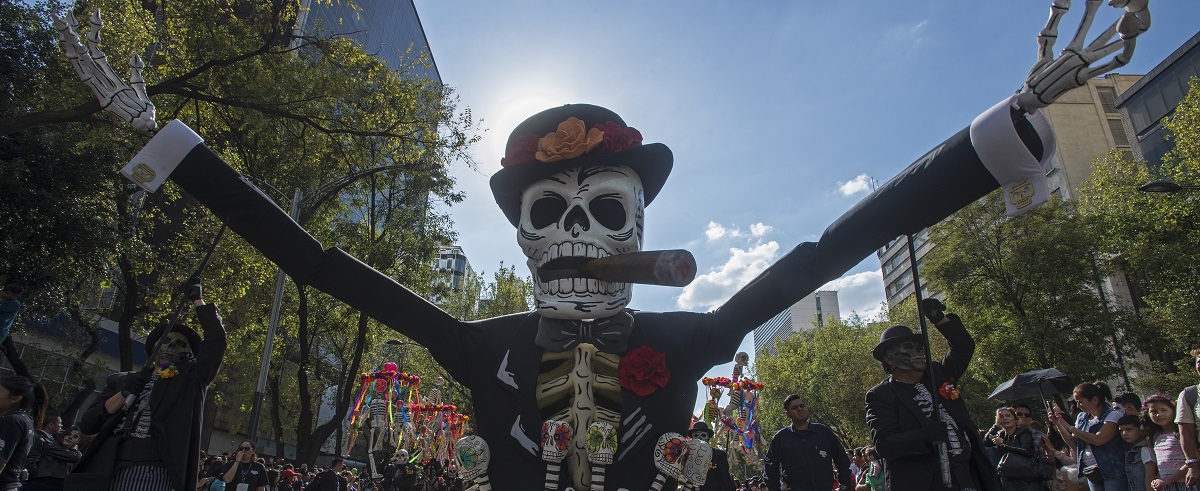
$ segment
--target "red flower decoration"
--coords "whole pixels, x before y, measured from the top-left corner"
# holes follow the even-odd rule
[[[530,134],[517,137],[507,148],[505,157],[501,161],[502,167],[535,161],[535,154],[538,149],[539,136]]]
[[[620,386],[642,397],[646,396],[665,386],[670,378],[670,373],[667,369],[665,361],[665,354],[660,353],[649,347],[644,346],[630,351],[622,357],[619,363],[617,372]]]
[[[939,389],[939,392],[942,397],[946,399],[953,400],[960,398],[960,392],[954,385],[947,381],[943,383]]]
[[[604,132],[604,138],[596,150],[597,153],[614,153],[626,150],[633,147],[641,146],[642,142],[642,134],[637,130],[630,127],[622,127],[616,123],[610,121],[597,124],[593,127]]]

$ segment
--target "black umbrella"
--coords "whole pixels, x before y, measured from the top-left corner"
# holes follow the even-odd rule
[[[1024,372],[999,385],[988,398],[1011,401],[1035,397],[1044,399],[1046,394],[1056,394],[1073,392],[1074,383],[1062,372],[1053,368]]]

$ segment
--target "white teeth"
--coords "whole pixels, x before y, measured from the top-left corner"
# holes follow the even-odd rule
[[[592,279],[587,279],[587,291],[590,293],[599,293],[598,286],[598,280]]]
[[[551,281],[547,283],[546,291],[551,294],[558,294],[558,281]]]
[[[598,258],[598,249],[596,246],[588,244],[587,247],[586,256],[590,258]]]
[[[559,258],[560,253],[560,246],[557,244],[555,244],[550,246],[548,253],[551,260]]]
[[[573,256],[581,256],[586,257],[587,245],[582,243],[575,243],[573,249]]]
[[[567,293],[572,291],[572,280],[570,278],[557,280],[558,286],[557,290],[562,293]]]
[[[587,279],[583,278],[573,278],[573,291],[578,293],[582,293],[587,292]]]

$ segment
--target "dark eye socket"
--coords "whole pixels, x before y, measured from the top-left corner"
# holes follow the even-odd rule
[[[549,194],[536,200],[531,207],[529,213],[531,225],[536,229],[541,229],[558,222],[567,210],[567,202],[563,197],[556,194]]]
[[[596,221],[606,228],[612,230],[621,230],[626,224],[627,215],[625,207],[618,195],[612,194],[606,194],[595,198],[589,203],[589,210]]]

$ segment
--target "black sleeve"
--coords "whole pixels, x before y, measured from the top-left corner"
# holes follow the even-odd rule
[[[729,336],[735,346],[747,333],[826,283],[839,277],[866,257],[898,236],[917,232],[944,219],[951,214],[998,188],[999,184],[983,164],[972,143],[968,126],[920,158],[845,213],[827,228],[816,243],[803,243],[790,251],[734,295],[714,313],[722,317],[721,325],[735,326]],[[1038,148],[1029,150],[1039,160],[1042,151]]]
[[[95,435],[101,430],[104,424],[111,415],[105,410],[104,405],[107,400],[119,391],[124,376],[123,372],[109,376],[106,380],[106,387],[99,395],[85,412],[79,423],[81,433],[88,435]]]
[[[201,378],[202,383],[206,386],[215,379],[220,367],[227,348],[227,342],[226,333],[218,310],[215,305],[207,304],[194,307],[204,336],[198,351],[196,370]]]
[[[192,149],[171,174],[170,179],[207,208],[231,229],[290,276],[296,283],[310,285],[332,296],[424,346],[459,345],[452,339],[462,328],[458,320],[395,281],[337,248],[326,249],[300,225],[206,146],[201,143]],[[456,379],[467,380],[468,374],[457,352],[430,348],[435,358]]]
[[[25,429],[16,421],[14,416],[0,417],[0,459],[6,463],[10,462],[13,454],[27,436]]]
[[[947,314],[946,318],[951,321],[934,327],[941,332],[949,344],[949,350],[941,362],[951,378],[957,379],[967,370],[975,349],[975,342],[963,325],[959,317],[954,314]],[[944,381],[938,380],[939,384]]]

